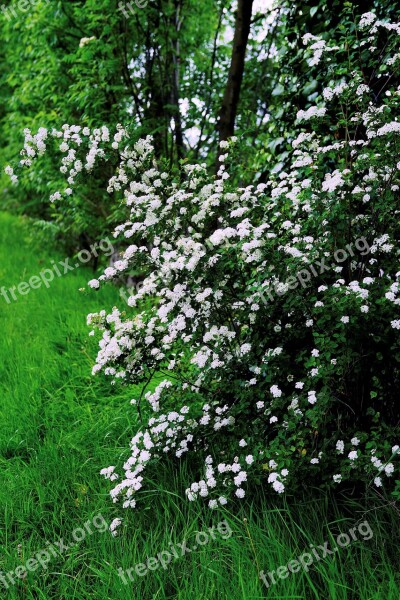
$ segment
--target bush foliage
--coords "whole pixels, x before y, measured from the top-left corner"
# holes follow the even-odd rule
[[[113,234],[122,249],[120,259],[88,284],[93,288],[138,270],[146,275],[140,289],[129,297],[128,306],[89,315],[88,324],[102,333],[94,372],[102,371],[114,380],[143,385],[142,396],[133,400],[144,425],[133,435],[125,463],[104,469],[102,473],[116,484],[110,494],[126,508],[135,506],[148,469],[159,470],[165,457],[191,458],[196,480],[186,482],[188,500],[204,498],[212,509],[246,493],[265,481],[275,494],[312,484],[336,488],[346,482],[387,487],[396,495],[395,474],[398,470],[398,388],[400,381],[399,225],[397,205],[400,185],[399,124],[400,87],[391,85],[400,62],[399,43],[400,25],[377,19],[374,13],[365,13],[351,37],[339,26],[330,41],[306,33],[304,60],[319,68],[326,85],[314,104],[298,112],[290,165],[285,171],[271,172],[266,182],[239,187],[229,173],[241,165],[242,138],[220,143],[220,168],[216,177],[210,177],[206,163],[183,164],[179,173],[156,158],[150,137],[135,141],[129,129],[119,125],[113,134],[106,126],[93,129],[64,125],[61,131],[42,129],[34,136],[27,130],[21,166],[7,171],[16,182],[20,171],[55,143],[63,154],[61,170],[68,176],[68,187],[51,195],[55,206],[64,211],[72,210],[75,187],[85,172],[93,173],[104,164],[117,165],[108,184],[108,192],[124,200],[116,215],[124,215]],[[154,391],[147,388],[156,374],[164,377]]]

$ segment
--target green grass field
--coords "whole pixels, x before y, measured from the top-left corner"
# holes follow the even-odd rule
[[[117,538],[103,531],[101,515],[108,523],[122,512],[108,498],[109,484],[98,475],[101,468],[121,463],[137,423],[134,408],[129,403],[135,391],[112,387],[106,379],[90,375],[97,343],[87,335],[86,314],[121,302],[116,288],[84,293],[78,291],[93,276],[89,268],[81,267],[69,273],[9,304],[0,296],[1,351],[0,356],[0,462],[1,484],[0,570],[8,574],[46,548],[51,559],[21,579],[4,576],[6,585],[0,583],[1,597],[13,599],[79,600],[174,599],[184,600],[295,599],[367,599],[400,600],[398,508],[373,495],[363,503],[348,499],[333,499],[316,492],[304,498],[265,499],[262,490],[253,501],[213,513],[184,499],[185,473],[172,467],[154,482],[148,482],[137,512],[132,512]],[[64,257],[37,241],[28,223],[2,213],[0,217],[0,285],[8,288],[30,278]],[[258,570],[275,571],[325,543],[338,550],[319,560],[314,557],[308,571],[299,569],[267,587],[258,579]],[[163,569],[161,565],[141,576],[131,571],[132,580],[120,577],[117,569],[129,569],[173,548],[175,553]],[[340,532],[345,533],[367,519],[372,536],[358,532],[355,539],[341,549],[335,541]],[[72,533],[88,524],[83,541],[72,541]],[[54,551],[55,543],[61,540],[70,548]],[[182,555],[184,541],[193,550]],[[225,526],[208,531],[225,520]]]

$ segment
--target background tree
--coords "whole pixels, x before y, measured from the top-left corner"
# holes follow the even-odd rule
[[[107,0],[100,5],[96,0],[59,1],[55,2],[37,2],[25,12],[18,11],[18,2],[9,4],[17,10],[17,18],[0,17],[1,31],[5,43],[2,49],[0,135],[6,163],[17,154],[21,139],[19,132],[28,127],[33,131],[42,126],[52,127],[67,123],[114,128],[117,123],[125,123],[133,140],[152,134],[157,158],[177,171],[182,159],[206,162],[210,172],[214,171],[217,143],[235,133],[242,138],[241,160],[231,168],[232,177],[243,184],[266,181],[271,171],[283,171],[291,160],[296,111],[308,107],[323,90],[318,65],[310,66],[301,58],[302,36],[306,33],[330,37],[336,26],[347,28],[349,37],[354,34],[354,23],[363,11],[377,8],[389,18],[395,18],[398,9],[392,0],[369,0],[361,6],[340,0],[323,1],[307,0],[292,2],[281,0],[273,8],[251,1],[205,0],[200,4],[194,0],[152,0],[141,9],[122,10],[118,0]],[[3,178],[3,204],[34,217],[72,251],[84,247],[103,236],[111,224],[116,222],[120,207],[118,193],[109,198],[103,191],[114,165],[108,163],[98,167],[95,180],[88,186],[83,185],[68,206],[54,210],[47,198],[62,182],[53,176],[56,168],[52,153],[43,158],[38,176],[22,178],[20,188],[12,189]]]

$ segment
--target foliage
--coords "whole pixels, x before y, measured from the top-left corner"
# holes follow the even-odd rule
[[[344,590],[340,599],[399,598],[397,515],[390,505],[371,494],[365,504],[352,501],[340,502],[329,496],[298,499],[293,507],[281,502],[273,505],[260,493],[256,502],[211,514],[197,504],[180,502],[177,493],[186,477],[184,467],[178,471],[173,463],[165,464],[152,483],[142,510],[132,514],[127,535],[114,538],[107,533],[97,532],[67,551],[52,557],[47,569],[39,568],[7,589],[0,583],[2,597],[12,600],[41,598],[86,600],[91,597],[124,600],[132,594],[132,587],[124,586],[117,569],[127,570],[186,540],[192,547],[195,535],[226,518],[233,533],[227,542],[220,537],[162,569],[134,579],[134,596],[146,599],[151,597],[209,600],[240,600],[261,595],[266,588],[258,576],[258,569],[273,570],[306,551],[311,544],[317,545],[352,527],[364,511],[375,536],[370,540],[354,543],[330,561],[320,561],[307,573],[299,573],[269,589],[270,597],[308,595],[311,586],[320,597],[327,597],[338,588]],[[85,320],[77,309],[93,311],[99,302],[110,307],[119,300],[114,286],[105,286],[94,296],[77,291],[91,275],[89,269],[82,268],[54,280],[50,289],[43,287],[9,304],[1,298],[0,319],[4,340],[0,348],[2,399],[0,410],[0,458],[2,470],[0,540],[3,550],[0,559],[1,575],[13,570],[61,538],[70,546],[72,532],[100,513],[109,524],[117,508],[106,502],[104,486],[96,473],[111,457],[117,461],[132,428],[131,389],[110,388],[107,379],[90,377],[91,355],[95,354],[95,343],[88,344]],[[2,259],[2,283],[7,287],[36,273],[53,260],[64,258],[51,247],[32,244],[30,221],[0,214],[0,255]]]
[[[12,2],[0,19],[0,33],[3,40],[1,80],[0,135],[5,156],[15,156],[20,146],[19,132],[26,128],[37,130],[45,121],[48,128],[75,122],[92,128],[101,122],[113,130],[119,122],[129,129],[132,140],[152,135],[157,158],[165,160],[171,168],[179,168],[182,160],[206,163],[209,171],[214,173],[216,157],[217,123],[229,67],[236,3],[186,0],[150,0],[132,13],[121,10],[119,0],[94,1],[43,1],[32,3],[26,11],[18,10],[18,2]],[[303,0],[296,2],[282,0],[273,8],[254,11],[236,122],[236,133],[241,139],[241,165],[232,165],[230,173],[238,186],[268,181],[270,171],[286,170],[292,159],[291,143],[296,136],[294,123],[297,110],[306,108],[322,90],[323,79],[317,65],[309,65],[302,60],[301,37],[307,32],[329,39],[340,26],[351,47],[355,34],[354,23],[363,11],[378,8],[386,18],[397,18],[397,4],[390,0],[366,0],[362,6],[341,0]],[[70,252],[75,252],[104,237],[109,229],[117,224],[115,211],[120,211],[117,199],[106,194],[105,189],[116,162],[103,165],[89,182],[83,182],[66,209],[55,211],[47,201],[49,182],[57,189],[62,183],[55,175],[57,157],[48,151],[35,175],[21,179],[19,188],[11,189],[3,182],[3,206],[39,219],[52,221],[58,230],[58,242]],[[13,6],[17,16],[10,18]]]
[[[265,19],[254,23],[254,32],[249,46],[245,74],[245,80],[241,96],[241,108],[237,126],[237,135],[243,135],[242,153],[246,156],[241,172],[242,177],[244,168],[248,180],[253,176],[255,182],[266,182],[272,169],[277,172],[287,169],[291,162],[293,150],[291,144],[297,135],[295,121],[298,110],[306,108],[322,93],[325,82],[325,75],[318,64],[310,64],[303,60],[302,38],[307,32],[321,37],[327,41],[337,35],[338,27],[346,38],[349,47],[354,47],[356,32],[355,26],[363,12],[372,10],[390,20],[398,19],[399,12],[397,2],[369,0],[358,3],[341,0],[292,0],[276,2],[274,11]],[[392,85],[397,85],[398,75],[393,73]]]
[[[97,130],[65,125],[62,131],[41,130],[33,137],[28,130],[21,167],[29,166],[36,155],[45,153],[47,141],[62,139],[63,166],[70,174],[71,190],[51,196],[56,203],[66,203],[80,171],[92,171],[98,161],[109,160],[118,149],[119,163],[107,191],[124,196],[128,216],[113,234],[127,246],[118,262],[88,284],[93,288],[137,267],[147,273],[142,288],[127,301],[134,313],[116,308],[89,315],[88,322],[103,332],[94,373],[102,370],[114,380],[144,385],[141,397],[135,400],[144,425],[131,441],[131,455],[121,467],[104,468],[103,475],[117,483],[111,493],[115,502],[122,497],[124,508],[134,507],[149,467],[158,468],[165,455],[192,456],[192,464],[198,464],[198,480],[187,484],[188,499],[206,498],[211,509],[226,504],[232,495],[243,498],[247,488],[266,480],[276,493],[296,489],[305,481],[332,488],[346,481],[391,487],[398,460],[398,432],[391,429],[398,422],[397,389],[399,382],[399,272],[398,255],[399,228],[396,205],[400,181],[398,112],[400,88],[391,88],[391,75],[400,59],[398,39],[400,26],[364,13],[350,49],[347,32],[340,28],[329,43],[308,33],[304,38],[307,64],[319,64],[327,84],[316,106],[297,112],[298,136],[293,142],[293,160],[289,170],[261,185],[238,188],[229,176],[229,146],[238,140],[221,143],[221,167],[215,179],[210,179],[205,164],[185,165],[180,179],[158,164],[149,138],[134,142],[120,125],[113,137],[105,126]],[[143,394],[156,371],[166,376],[154,392]]]
[[[172,82],[179,79],[183,95],[193,96],[194,86],[201,86],[208,95],[206,50],[217,19],[217,7],[209,0],[200,4],[191,0],[176,3],[165,0],[149,2],[145,7],[126,17],[119,7],[119,0],[108,0],[100,5],[96,0],[71,2],[64,0],[49,2],[44,1],[32,3],[28,11],[20,11],[17,3],[10,3],[18,15],[12,18],[11,7],[0,19],[1,36],[4,42],[1,77],[3,102],[0,111],[0,131],[7,155],[16,155],[21,142],[16,133],[26,128],[36,130],[44,120],[49,128],[65,123],[78,121],[90,127],[100,122],[114,128],[118,122],[129,123],[137,138],[151,134],[155,140],[159,155],[176,165],[178,157],[174,134],[180,98],[172,97]],[[101,239],[109,229],[115,204],[105,191],[106,184],[112,172],[112,165],[98,171],[87,186],[84,181],[67,210],[55,211],[47,201],[49,180],[57,187],[62,182],[54,176],[56,168],[55,158],[50,151],[43,159],[35,176],[22,180],[19,189],[5,189],[4,206],[18,206],[20,212],[41,219],[53,220],[59,229],[59,242],[72,251],[87,247],[92,241]],[[172,59],[179,50],[178,63]],[[190,111],[188,122],[194,117]]]

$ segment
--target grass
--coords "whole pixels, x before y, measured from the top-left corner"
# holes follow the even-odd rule
[[[106,379],[90,375],[96,349],[94,340],[87,337],[86,314],[121,302],[117,290],[110,288],[85,294],[78,291],[93,276],[88,268],[79,268],[8,304],[0,296],[0,322],[2,337],[0,348],[0,507],[0,569],[7,574],[62,538],[68,550],[53,553],[49,562],[22,579],[6,580],[8,588],[0,584],[2,597],[13,599],[101,600],[152,599],[206,600],[279,599],[399,600],[400,596],[399,577],[399,534],[397,510],[374,497],[363,503],[352,500],[338,500],[316,493],[296,501],[292,498],[271,501],[260,492],[254,500],[227,511],[210,512],[181,498],[185,483],[185,465],[180,470],[171,466],[148,483],[138,511],[130,514],[120,536],[114,539],[102,527],[120,513],[108,497],[108,483],[98,476],[100,468],[121,462],[136,424],[134,410],[129,401],[135,390],[112,387]],[[0,213],[0,284],[8,288],[30,278],[64,257],[34,241],[28,223]],[[338,535],[367,520],[373,534],[369,539],[357,531],[357,540],[314,563],[308,571],[302,569],[267,587],[258,579],[258,570],[273,571],[326,542],[332,550]],[[117,569],[127,570],[171,548],[175,547],[171,562],[140,577],[131,571],[133,582],[125,574],[126,586]],[[81,542],[74,543],[72,533],[86,526],[89,531]],[[183,555],[180,545],[186,540],[188,547],[197,549]],[[205,536],[196,538],[196,531],[208,532],[208,543]]]

